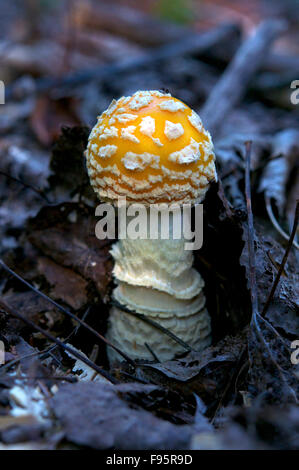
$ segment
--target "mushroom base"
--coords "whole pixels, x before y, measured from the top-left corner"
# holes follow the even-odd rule
[[[107,338],[116,346],[132,358],[141,360],[152,361],[157,359],[161,362],[172,359],[177,355],[184,353],[186,349],[174,340],[149,324],[113,306],[110,312],[110,318]],[[153,320],[176,335],[195,350],[200,351],[211,344],[210,316],[205,308],[194,315],[179,318],[174,315],[166,318],[154,317],[147,315],[148,320]],[[112,348],[108,348],[108,356],[110,364],[122,359]],[[153,351],[154,355],[150,352],[150,348]]]
[[[192,268],[193,260],[193,252],[185,249],[185,238],[177,239],[172,238],[172,223],[170,218],[170,239],[140,239],[134,240],[127,238],[119,240],[113,247],[111,252],[115,262],[113,274],[118,285],[113,292],[113,297],[118,303],[131,310],[144,315],[148,320],[156,322],[182,340],[195,350],[200,351],[209,345],[211,341],[210,317],[205,306],[205,297],[203,293],[204,282],[199,273]],[[107,337],[112,343],[133,359],[166,361],[186,351],[186,348],[151,324],[115,306],[110,311]],[[110,346],[107,351],[110,364],[122,358]],[[159,236],[162,228],[159,227]]]

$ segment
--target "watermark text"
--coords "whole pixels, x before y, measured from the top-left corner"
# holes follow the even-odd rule
[[[4,82],[0,80],[0,104],[5,104],[5,87]]]
[[[290,99],[292,104],[295,105],[299,104],[299,80],[297,79],[298,80],[293,80],[291,83],[290,88],[294,90],[294,91],[291,92]]]
[[[3,341],[0,341],[0,365],[3,365],[5,362],[5,349]]]
[[[140,239],[161,240],[185,240],[184,250],[197,250],[201,248],[203,243],[203,208],[202,204],[195,205],[193,216],[192,215],[192,204],[186,204],[180,205],[175,203],[169,204],[164,203],[145,205],[138,203],[126,204],[126,198],[124,197],[118,199],[117,207],[109,203],[99,204],[96,209],[95,215],[102,218],[96,224],[95,232],[97,239],[115,239],[118,231],[118,238],[134,240]],[[192,230],[192,216],[194,223],[194,229]]]

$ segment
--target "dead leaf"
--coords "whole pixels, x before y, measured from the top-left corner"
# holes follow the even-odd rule
[[[17,292],[19,291],[11,289],[1,296],[6,303],[16,310],[19,311],[27,318],[43,327],[49,328],[54,326],[59,331],[63,326],[63,316],[56,310],[44,299],[33,291]],[[13,335],[27,330],[27,327],[19,320],[9,317],[8,316],[4,330],[5,332]],[[48,320],[49,316],[51,316],[52,320]],[[23,340],[21,336],[19,340]]]
[[[95,235],[95,226],[97,221],[93,214],[93,210],[86,206],[73,203],[67,203],[54,206],[44,207],[35,218],[31,220],[27,230],[28,238],[32,244],[40,250],[45,255],[52,258],[56,263],[65,267],[72,269],[85,279],[92,281],[101,297],[106,300],[108,293],[108,287],[111,279],[112,261],[109,251],[110,247],[107,240],[98,240]]]
[[[207,407],[207,415],[213,414],[213,411],[222,398],[224,391],[231,380],[231,374],[236,368],[246,344],[246,332],[244,331],[235,337],[227,336],[223,340],[199,353],[191,352],[181,359],[177,359],[159,364],[151,364],[139,366],[142,373],[142,377],[155,383],[169,387],[182,392],[196,393]]]
[[[157,450],[176,449],[188,449],[191,433],[191,427],[175,425],[157,418],[150,413],[135,406],[131,407],[118,396],[118,387],[106,385],[99,383],[82,383],[62,385],[51,401],[52,409],[64,431],[67,439],[74,443],[97,449],[109,449],[128,450],[153,449]]]
[[[241,336],[233,337],[229,336],[215,345],[210,347],[199,353],[193,351],[189,353],[183,358],[165,362],[158,364],[151,364],[146,366],[146,368],[152,368],[161,372],[168,377],[180,381],[185,382],[193,379],[201,373],[204,369],[208,369],[219,363],[233,363],[237,361],[245,338]]]
[[[291,251],[285,269],[285,275],[280,278],[280,281],[269,309],[267,313],[267,317],[273,325],[283,329],[289,334],[294,336],[298,336],[298,323],[294,320],[298,313],[299,295],[299,277],[297,268],[296,253]],[[259,220],[255,222],[255,254],[256,266],[255,264],[258,294],[259,311],[261,312],[269,294],[277,273],[277,269],[284,255],[284,249],[272,236],[267,233],[267,226]],[[240,260],[241,264],[245,267],[247,278],[249,278],[249,271],[247,241],[247,233],[246,224],[244,224],[244,237],[245,243]],[[292,331],[290,329],[291,325],[290,321],[293,324]]]
[[[175,424],[196,424],[196,418],[199,422],[200,416],[203,420],[203,409],[197,410],[196,401],[193,394],[180,392],[166,388],[159,387],[156,385],[141,385],[138,383],[130,383],[117,385],[117,388],[122,399],[126,400],[132,406],[137,405],[148,411],[153,413],[159,418],[165,419]]]
[[[252,393],[256,396],[262,394],[269,403],[298,403],[299,391],[299,385],[296,373],[299,368],[292,364],[290,342],[286,340],[272,327],[264,321],[261,317],[258,316],[252,321],[248,339],[248,347],[250,364],[249,373],[249,386]]]
[[[282,259],[284,250],[270,235],[264,236],[264,227],[256,222],[254,236],[255,248],[255,270],[258,298],[258,313],[254,314],[251,321],[248,339],[248,348],[250,364],[249,377],[250,391],[256,396],[264,392],[268,398],[269,402],[284,403],[297,401],[299,392],[298,382],[295,375],[295,371],[290,359],[291,352],[289,339],[282,336],[282,329],[276,330],[277,324],[277,315],[271,316],[270,313],[276,312],[271,303],[272,309],[267,311],[266,320],[260,316],[264,305],[272,287],[277,271],[268,255],[269,250],[273,259]],[[279,311],[279,316],[284,314],[284,310],[296,305],[296,280],[298,276],[294,262],[294,258],[290,255],[286,267],[287,278],[282,277],[274,295],[273,302],[277,299],[276,307],[283,307],[283,311]],[[250,269],[248,253],[248,230],[244,222],[244,248],[239,262],[245,266],[247,279],[250,280]],[[285,302],[288,297],[288,303]],[[292,317],[292,311],[289,316]]]
[[[30,120],[32,128],[38,139],[43,145],[48,146],[53,143],[54,140],[57,139],[61,131],[61,126],[74,126],[80,124],[74,109],[74,104],[72,100],[67,98],[58,100],[53,100],[46,96],[42,96],[37,101]]]
[[[55,263],[48,258],[44,257],[39,257],[37,261],[37,269],[39,273],[44,275],[47,281],[51,285],[51,289],[49,295],[56,300],[61,301],[71,306],[73,309],[78,310],[87,304],[88,300],[87,295],[87,281],[81,276],[77,274],[72,270],[61,266]]]

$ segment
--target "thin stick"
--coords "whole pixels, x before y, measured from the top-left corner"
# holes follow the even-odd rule
[[[10,361],[10,362],[3,364],[5,365],[0,366],[0,377],[4,374],[5,370],[6,370],[22,361],[23,360],[32,357],[45,355],[46,356],[51,352],[53,352],[57,347],[57,345],[53,346],[51,346],[42,351],[35,351],[31,353],[24,355]],[[81,325],[79,323],[74,329],[64,340],[64,341],[68,341],[74,336],[76,336]],[[90,307],[88,307],[84,314],[82,318],[85,319],[88,314],[90,310]]]
[[[156,322],[155,321],[148,318],[144,315],[130,309],[124,306],[114,299],[111,303],[113,305],[125,312],[129,314],[138,318],[148,324],[149,324],[159,330],[164,334],[168,336],[187,350],[190,351],[194,351],[194,349],[173,333]]]
[[[45,294],[40,291],[29,283],[24,279],[5,264],[1,258],[0,260],[0,264],[4,269],[15,277],[37,294],[52,304],[61,311],[70,317],[90,331],[93,334],[101,341],[105,342],[109,346],[117,352],[128,362],[134,367],[136,367],[136,363],[125,353],[115,346],[108,340],[103,336],[82,320],[77,317],[77,316],[70,312],[52,299]]]
[[[258,300],[256,280],[255,261],[254,236],[253,216],[252,212],[251,197],[250,168],[251,156],[252,143],[253,142],[249,141],[245,143],[246,150],[246,154],[245,158],[246,162],[245,181],[245,189],[247,210],[248,220],[248,251],[249,255],[250,283],[250,291],[253,314],[258,314]]]
[[[297,229],[299,218],[299,201],[297,201],[296,206],[295,214],[292,231],[289,239],[287,247],[275,279],[268,297],[261,314],[262,318],[265,315],[273,298],[275,292],[281,276],[284,270],[284,268],[288,258],[290,250],[292,246],[293,242]]]
[[[156,362],[160,363],[160,360],[159,359],[153,350],[147,342],[144,343],[149,352],[151,353],[153,357]]]
[[[35,351],[31,353],[27,354],[24,355],[12,360],[5,364],[0,366],[0,378],[3,374],[4,375],[5,370],[6,370],[17,364],[23,360],[28,358],[37,356],[48,352],[52,349],[56,348],[56,346],[52,346],[43,351]]]
[[[235,26],[226,24],[201,34],[188,33],[185,37],[162,46],[151,49],[147,52],[136,57],[129,57],[119,62],[97,67],[93,69],[67,75],[63,78],[42,78],[36,81],[36,88],[28,93],[29,94],[34,92],[41,93],[59,87],[79,86],[91,80],[95,80],[99,83],[113,76],[119,76],[120,74],[129,73],[147,67],[151,67],[160,62],[175,57],[179,57],[187,54],[200,53],[211,49],[216,45],[221,43],[236,30]],[[14,93],[14,86],[6,87],[6,99],[9,100]]]
[[[215,411],[211,420],[212,425],[213,424],[217,416],[219,410],[221,406],[223,406],[224,401],[226,398],[229,390],[230,390],[232,383],[234,379],[236,380],[239,374],[239,372],[243,367],[242,361],[244,356],[245,356],[246,350],[246,349],[247,348],[243,347],[240,353],[239,359],[235,365],[231,370],[229,374],[228,380],[226,384],[225,388],[218,403]]]
[[[294,391],[289,385],[284,375],[283,369],[273,356],[272,352],[263,335],[258,321],[263,321],[264,324],[274,332],[278,338],[282,339],[281,337],[271,324],[264,319],[260,314],[258,310],[257,286],[256,281],[255,261],[254,238],[254,230],[252,209],[251,202],[250,172],[251,150],[251,142],[245,142],[246,150],[246,157],[245,180],[245,188],[248,218],[248,249],[249,253],[250,283],[250,290],[252,310],[251,326],[255,329],[260,341],[262,342],[267,351],[272,362],[277,369],[282,381],[290,389],[290,393],[294,398],[296,403],[296,399]]]
[[[34,192],[40,197],[43,199],[50,205],[52,204],[51,202],[43,191],[33,186],[26,183],[20,179],[13,176],[7,173],[2,170],[0,170],[0,175],[4,176],[9,179],[16,182],[24,187],[24,188],[29,189]]]
[[[0,309],[6,313],[14,317],[19,319],[33,329],[39,332],[51,341],[55,343],[64,350],[69,352],[69,353],[77,358],[93,369],[98,373],[114,384],[118,383],[116,379],[115,379],[106,371],[102,369],[77,351],[65,344],[57,338],[41,328],[33,322],[14,310],[1,300],[0,301]]]
[[[142,379],[134,375],[132,375],[125,371],[121,369],[117,369],[117,373],[120,374],[137,382],[148,385],[154,385],[153,380],[150,382],[144,379]]]
[[[218,171],[218,193],[221,198],[221,200],[226,211],[227,215],[229,218],[233,218],[233,212],[230,204],[225,195],[222,180],[220,176]]]
[[[78,378],[75,376],[54,376],[48,375],[50,376],[24,376],[10,377],[14,380],[17,381],[24,380],[22,381],[33,380],[31,381],[40,380],[49,380],[66,381],[71,383],[75,383],[78,382]]]
[[[263,65],[271,44],[287,27],[286,22],[279,20],[268,20],[260,24],[255,34],[247,39],[240,47],[232,60],[213,89],[201,111],[201,117],[205,126],[208,128],[212,135],[216,132],[224,121],[223,116],[227,116],[229,113],[242,98],[246,91],[250,81],[254,76],[258,69]]]
[[[268,196],[265,196],[265,202],[268,215],[274,227],[278,232],[284,239],[289,240],[290,236],[281,228],[275,217],[272,209],[271,200]],[[296,249],[299,249],[299,244],[294,240],[293,239],[293,244]]]

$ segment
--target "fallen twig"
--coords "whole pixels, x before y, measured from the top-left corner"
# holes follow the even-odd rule
[[[23,360],[31,357],[47,355],[52,352],[57,348],[57,345],[53,346],[51,346],[42,351],[35,351],[31,353],[21,356],[6,363],[0,367],[0,377],[4,374],[5,370],[7,370],[11,367],[17,364]],[[66,340],[63,340],[68,342],[71,338],[77,334],[81,324],[78,324],[74,329],[65,339]],[[83,316],[84,321],[89,312],[90,308],[91,307],[88,307]]]
[[[254,236],[253,216],[252,212],[251,197],[250,170],[251,150],[252,142],[245,142],[246,149],[246,153],[245,160],[246,158],[245,185],[246,203],[247,207],[248,225],[248,244],[249,264],[250,274],[249,278],[250,284],[250,291],[252,307],[252,314],[255,315],[258,313],[258,297],[256,280],[255,261]]]
[[[240,353],[239,359],[235,365],[231,370],[229,374],[229,377],[224,390],[218,403],[215,411],[211,420],[212,425],[213,424],[220,408],[223,406],[224,402],[231,387],[232,383],[235,378],[235,382],[236,381],[244,365],[243,360],[245,358],[246,348],[244,346]]]
[[[52,304],[62,312],[67,315],[86,328],[100,340],[104,342],[113,349],[117,352],[128,362],[134,367],[136,367],[136,363],[125,353],[115,346],[107,339],[103,336],[82,320],[59,304],[36,288],[29,283],[24,279],[5,264],[1,258],[0,260],[0,264],[4,269],[15,277],[37,294],[39,295]]]
[[[144,315],[130,309],[121,304],[118,301],[114,300],[111,303],[111,304],[125,312],[132,315],[159,330],[163,333],[168,336],[187,350],[190,351],[194,351],[194,349],[173,333],[159,324],[153,320],[150,319]]]
[[[271,200],[269,197],[265,196],[265,202],[268,215],[274,227],[278,232],[284,239],[289,240],[290,236],[282,229],[275,217],[272,209]],[[299,245],[294,239],[292,243],[293,243],[293,246],[297,249],[299,249]]]
[[[250,81],[256,72],[264,62],[266,53],[274,39],[282,33],[286,28],[286,22],[278,20],[270,20],[262,23],[258,28],[254,36],[249,38],[244,42],[212,91],[201,111],[201,116],[205,126],[208,128],[212,135],[219,129],[221,123],[225,121],[224,117],[228,114],[233,107],[238,103],[244,94]]]
[[[66,381],[70,383],[74,383],[78,382],[78,378],[74,376],[58,376],[51,375],[47,376],[15,376],[17,377],[11,376],[12,380],[19,381],[25,381],[30,380],[34,381],[39,380],[37,381],[44,380],[49,380]]]
[[[0,308],[3,312],[8,314],[22,321],[29,326],[42,334],[51,341],[55,343],[64,350],[69,352],[72,355],[83,362],[112,383],[115,384],[119,382],[114,378],[106,371],[102,369],[76,350],[72,348],[65,344],[57,338],[41,328],[33,322],[25,317],[21,314],[17,312],[0,299]]]
[[[161,362],[153,350],[147,342],[144,343],[149,352],[151,353],[155,361],[159,363],[160,362]]]
[[[218,193],[221,200],[225,209],[226,213],[229,218],[233,218],[233,211],[231,205],[228,200],[225,194],[223,186],[222,180],[219,175],[219,172],[218,175]]]
[[[27,183],[26,183],[20,179],[13,176],[1,170],[0,171],[0,175],[4,176],[9,179],[16,182],[24,187],[24,188],[29,189],[34,192],[47,202],[48,205],[52,204],[45,193],[41,190]]]
[[[41,93],[59,87],[79,86],[93,79],[99,82],[103,81],[109,77],[142,69],[144,67],[152,66],[162,61],[188,54],[202,52],[212,48],[221,42],[237,28],[233,25],[223,25],[210,31],[200,34],[195,34],[192,32],[178,41],[173,42],[151,50],[148,52],[137,57],[129,58],[117,63],[99,67],[82,72],[71,74],[62,78],[42,78],[37,80],[35,90],[32,91]],[[11,87],[6,87],[6,99],[10,99],[14,92],[13,84]]]
[[[261,316],[265,315],[273,298],[276,289],[281,276],[284,270],[285,265],[289,255],[290,250],[292,246],[294,238],[296,233],[299,220],[299,201],[297,201],[295,214],[293,226],[291,234],[281,263],[275,279],[268,297],[265,303]]]
[[[270,329],[285,346],[285,342],[274,327],[258,312],[258,296],[255,267],[256,265],[254,243],[254,230],[252,209],[251,200],[250,168],[251,158],[251,142],[245,142],[246,150],[245,181],[245,189],[248,219],[248,242],[249,264],[249,274],[250,290],[252,310],[251,327],[255,329],[260,341],[263,343],[272,362],[277,369],[283,383],[287,385],[296,402],[296,396],[294,396],[294,392],[289,385],[285,377],[283,369],[274,357],[270,348],[260,328],[259,322],[262,321],[266,327]],[[296,211],[297,217],[297,222],[298,224],[299,211]],[[282,267],[283,270],[284,265]]]

